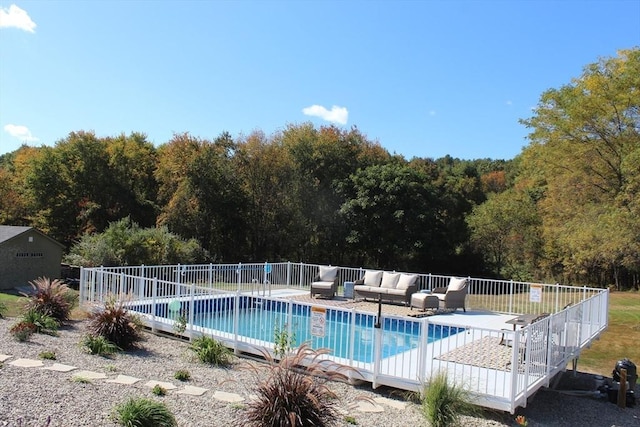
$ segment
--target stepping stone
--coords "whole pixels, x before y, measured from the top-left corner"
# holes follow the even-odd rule
[[[152,388],[158,385],[166,390],[173,390],[177,388],[175,385],[169,382],[163,382],[155,380],[152,380],[145,383],[146,388],[147,387]]]
[[[101,379],[105,379],[107,378],[106,374],[92,371],[88,371],[84,370],[86,371],[80,371],[75,374],[74,377],[78,377],[83,378],[90,380]]]
[[[134,384],[140,380],[141,379],[125,375],[119,375],[114,379],[109,379],[105,381],[108,383],[114,383],[119,384],[130,385]]]
[[[406,402],[404,402],[396,400],[383,397],[378,397],[373,399],[376,403],[383,404],[399,410],[404,410],[406,407]]]
[[[43,367],[44,363],[40,360],[28,359],[19,358],[14,361],[8,363],[10,364],[10,365],[29,368],[30,367]]]
[[[0,354],[0,362],[3,362],[12,357],[13,356],[8,355]]]
[[[54,363],[52,366],[48,367],[44,367],[43,369],[55,371],[60,372],[69,372],[74,370],[78,368],[68,365],[58,363]]]
[[[179,394],[183,394],[195,396],[200,396],[204,394],[209,389],[204,388],[186,385],[183,389],[177,392]]]
[[[361,412],[370,413],[377,413],[384,412],[384,408],[381,406],[371,402],[367,401],[359,401],[356,406],[356,410]]]
[[[245,399],[241,396],[237,394],[233,393],[224,392],[220,391],[216,391],[213,396],[216,400],[232,403],[239,402],[243,402]]]

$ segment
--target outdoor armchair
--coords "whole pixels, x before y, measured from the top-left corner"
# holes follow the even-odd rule
[[[468,287],[467,279],[463,278],[458,278],[452,277],[447,287],[434,288],[431,294],[437,296],[440,302],[440,308],[454,309],[461,308],[466,312],[465,303]]]
[[[324,266],[320,266],[318,274],[314,278],[311,284],[311,288],[310,293],[312,298],[315,295],[320,295],[326,297],[333,298],[336,294],[339,285],[338,276],[338,267]]]

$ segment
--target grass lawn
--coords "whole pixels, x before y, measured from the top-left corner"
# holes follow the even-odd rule
[[[0,292],[0,304],[6,307],[6,312],[3,313],[7,317],[14,317],[19,316],[21,312],[23,307],[26,302],[26,298],[25,297],[9,293]]]
[[[598,340],[593,343],[591,348],[582,352],[578,365],[578,370],[607,376],[611,375],[617,361],[623,358],[628,358],[640,368],[640,292],[611,292],[609,302],[609,322],[608,327]]]

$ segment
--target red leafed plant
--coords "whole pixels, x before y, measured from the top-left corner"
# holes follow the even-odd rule
[[[34,290],[31,295],[26,295],[29,299],[27,305],[27,309],[49,316],[60,322],[68,320],[72,309],[75,304],[76,298],[75,294],[69,289],[65,283],[58,279],[51,280],[45,277],[39,277],[30,283]]]

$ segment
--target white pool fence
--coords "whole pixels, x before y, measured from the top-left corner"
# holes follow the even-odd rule
[[[206,334],[222,341],[237,353],[274,352],[273,331],[261,332],[251,329],[265,327],[264,316],[265,309],[278,313],[275,326],[300,339],[309,335],[309,321],[301,321],[300,313],[314,312],[325,316],[323,337],[313,336],[313,348],[332,348],[333,360],[354,368],[358,374],[352,379],[370,382],[375,387],[383,385],[419,392],[435,373],[446,370],[448,380],[469,389],[479,405],[513,413],[517,407],[526,406],[528,397],[543,386],[548,386],[555,376],[566,369],[569,362],[576,361],[581,351],[592,343],[607,326],[608,293],[606,289],[474,278],[468,277],[467,313],[458,312],[454,321],[442,316],[414,318],[386,313],[383,306],[381,319],[370,311],[303,298],[320,266],[313,264],[284,262],[276,263],[182,265],[82,268],[80,280],[80,299],[82,304],[103,303],[110,298],[120,298],[141,314],[142,321],[151,329],[176,334],[179,322],[184,325],[183,335],[190,338]],[[526,313],[550,315],[537,322],[515,330],[499,322]],[[450,276],[418,274],[418,291],[447,286]],[[339,267],[339,283],[358,280],[364,273],[364,268]],[[212,328],[199,317],[203,311],[225,312],[226,320]],[[378,322],[384,327],[376,328]]]

